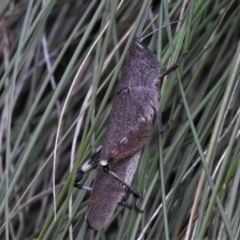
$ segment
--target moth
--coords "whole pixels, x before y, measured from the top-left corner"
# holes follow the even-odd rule
[[[156,56],[142,42],[140,37],[141,32],[133,41],[130,47],[127,59],[123,67],[122,74],[118,84],[116,94],[114,99],[106,133],[101,146],[92,157],[83,164],[78,170],[74,187],[91,190],[91,194],[85,218],[90,227],[95,230],[99,230],[103,228],[110,219],[119,204],[122,204],[131,207],[129,203],[122,202],[127,190],[135,197],[135,207],[138,212],[142,211],[138,205],[140,194],[131,187],[141,154],[141,150],[145,146],[149,138],[155,121],[159,132],[162,132],[164,128],[161,120],[161,116],[158,109],[159,97],[159,93],[156,84],[166,75],[179,66],[179,62],[177,62],[165,72],[160,75],[160,64]],[[94,183],[92,189],[83,185],[78,183],[81,179],[84,173],[92,169],[96,167],[96,174]]]

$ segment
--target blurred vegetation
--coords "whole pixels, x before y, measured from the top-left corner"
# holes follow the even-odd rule
[[[0,7],[0,44],[1,48],[0,85],[1,92],[0,105],[0,151],[1,155],[0,168],[0,239],[183,239],[240,239],[240,190],[239,186],[240,174],[239,108],[240,98],[239,76],[240,70],[240,33],[239,29],[240,15],[240,6],[238,1],[220,0],[164,1],[118,1],[114,0],[92,1],[18,0],[20,1],[5,1]],[[72,188],[78,166],[83,163],[101,142],[105,132],[117,81],[131,42],[143,17],[150,8],[151,10],[143,35],[167,23],[182,19],[179,23],[156,33],[144,41],[157,56],[161,63],[163,71],[178,59],[185,50],[189,51],[178,70],[168,75],[159,86],[161,93],[160,108],[166,122],[171,122],[170,127],[160,136],[154,127],[149,142],[142,152],[141,160],[132,186],[142,194],[141,205],[144,210],[142,215],[119,206],[111,221],[99,233],[89,229],[84,219],[90,193]],[[82,183],[91,186],[93,182],[94,171],[85,175]],[[54,220],[54,208],[53,185],[55,188],[57,213]],[[75,164],[71,173],[73,160]],[[133,201],[130,195],[128,202]]]

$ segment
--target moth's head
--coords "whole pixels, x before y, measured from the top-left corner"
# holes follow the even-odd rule
[[[163,26],[163,27],[158,28],[144,36],[142,36],[143,30],[144,25],[147,20],[149,14],[151,10],[151,8],[145,15],[141,23],[140,24],[137,34],[133,41],[129,51],[129,55],[133,58],[131,59],[138,59],[145,62],[153,68],[159,70],[160,68],[160,64],[155,54],[149,50],[147,46],[145,44],[144,46],[143,40],[150,36],[156,32],[180,21],[182,21],[181,20],[173,22]]]
[[[136,37],[135,37],[130,48],[129,53],[130,56],[134,58],[132,59],[138,59],[144,62],[145,62],[153,68],[155,69],[159,69],[160,68],[160,64],[155,54],[149,50],[147,46],[140,41],[140,38]]]

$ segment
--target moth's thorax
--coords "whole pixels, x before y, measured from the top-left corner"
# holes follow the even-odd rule
[[[141,42],[140,43],[140,39],[136,37],[133,41],[131,46],[129,50],[129,55],[144,62],[145,62],[151,66],[152,68],[157,70],[158,72],[160,68],[160,64],[159,62],[155,55],[148,49],[148,47]]]
[[[138,86],[150,88],[155,88],[155,85],[158,80],[160,69],[160,64],[158,60],[154,54],[137,38],[135,38],[132,43],[130,47],[128,56],[122,72],[121,78],[119,81],[118,89],[117,90],[118,92],[124,89],[131,87],[136,87]]]

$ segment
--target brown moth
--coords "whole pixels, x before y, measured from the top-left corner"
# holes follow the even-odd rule
[[[116,95],[114,99],[105,137],[104,137],[101,149],[96,152],[83,166],[79,168],[76,179],[75,187],[89,189],[77,183],[82,177],[84,173],[92,168],[96,167],[97,171],[90,198],[85,218],[89,225],[92,229],[99,230],[103,228],[112,216],[118,204],[122,202],[127,190],[136,198],[135,205],[136,209],[141,212],[138,203],[140,196],[138,192],[131,188],[132,181],[139,161],[142,149],[148,141],[155,119],[159,132],[163,131],[160,115],[158,111],[159,93],[156,84],[161,78],[179,66],[178,62],[160,76],[160,63],[154,54],[141,42],[140,37],[136,37],[133,41],[130,47],[128,56],[122,70],[122,74],[118,84]]]

